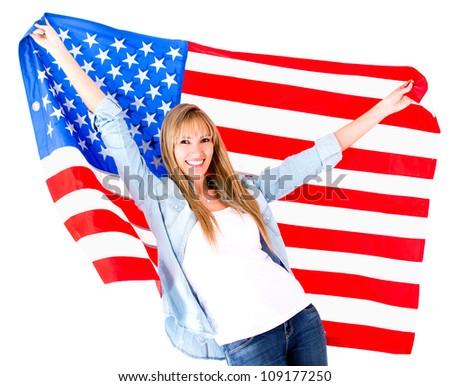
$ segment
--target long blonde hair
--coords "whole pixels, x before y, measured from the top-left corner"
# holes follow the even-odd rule
[[[184,103],[176,106],[168,113],[163,122],[161,130],[161,147],[162,157],[169,174],[179,188],[198,220],[205,236],[211,245],[216,245],[216,231],[218,225],[212,213],[199,199],[194,190],[190,186],[188,178],[177,164],[174,153],[175,144],[184,136],[191,133],[194,127],[200,127],[211,136],[214,151],[209,169],[209,173],[221,200],[227,205],[234,208],[240,212],[246,212],[254,219],[266,243],[270,248],[271,244],[257,201],[245,187],[237,176],[230,162],[226,148],[216,126],[207,114],[196,105]]]

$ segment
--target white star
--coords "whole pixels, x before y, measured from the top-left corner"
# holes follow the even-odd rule
[[[97,137],[98,133],[95,131],[89,131],[89,135],[85,137],[90,139],[91,143],[94,143],[95,140],[100,141]]]
[[[47,135],[51,136],[49,137],[52,138],[52,133],[54,130],[55,129],[51,126],[50,122],[48,125],[47,123]]]
[[[155,67],[157,73],[161,68],[165,68],[167,67],[163,64],[164,58],[163,58],[159,60],[155,57],[154,59],[155,61],[151,66]]]
[[[153,136],[153,137],[158,138],[160,138],[161,129],[159,128],[157,129],[158,133],[154,135]]]
[[[126,59],[122,60],[122,62],[128,63],[128,68],[131,68],[132,64],[137,64],[139,63],[135,60],[135,56],[136,58],[137,54],[132,55],[132,56],[128,54],[128,52],[126,53],[127,57]]]
[[[42,71],[37,70],[38,74],[38,78],[41,82],[42,84],[44,80],[44,79],[48,79],[46,74],[46,70]]]
[[[147,94],[151,94],[152,98],[153,101],[155,97],[156,96],[161,96],[161,92],[160,94],[159,91],[158,92],[160,86],[157,86],[156,88],[152,85],[150,85],[150,90],[145,93]]]
[[[66,101],[63,105],[66,107],[67,111],[70,111],[73,107],[75,110],[74,99],[70,100],[69,100],[66,96]]]
[[[78,144],[81,148],[82,150],[86,150],[88,149],[86,145],[86,141],[85,140],[81,140],[81,138],[78,143]]]
[[[59,30],[59,34],[58,34],[60,38],[63,42],[67,39],[71,39],[68,35],[69,30],[64,31],[60,29]]]
[[[81,45],[77,47],[75,47],[72,43],[72,48],[69,52],[74,56],[75,59],[78,55],[83,55],[81,51]]]
[[[123,85],[118,88],[124,90],[125,95],[127,95],[128,92],[131,91],[133,92],[135,90],[130,86],[132,85],[132,81],[128,82],[128,83],[123,80],[122,79]]]
[[[52,86],[50,86],[49,89],[50,93],[54,96],[52,97],[56,97],[57,93],[56,92]]]
[[[156,113],[150,115],[147,111],[146,114],[146,118],[145,118],[141,120],[147,122],[147,126],[150,126],[152,122],[153,123],[157,123],[157,122],[154,118],[156,114]]]
[[[54,82],[52,87],[56,95],[58,95],[60,93],[64,93],[64,91],[62,87],[62,83],[58,84],[55,82]]]
[[[129,132],[131,135],[133,139],[136,134],[140,134],[139,130],[140,126],[141,125],[135,125],[131,124],[131,128],[130,128]]]
[[[76,132],[74,125],[70,122],[68,120],[67,125],[65,128],[66,129],[69,131],[71,136],[73,136],[73,133]]]
[[[88,33],[86,33],[87,37],[87,38],[82,41],[88,43],[90,48],[92,48],[92,45],[95,44],[99,44],[95,39],[97,36],[97,34],[96,34],[92,36]]]
[[[115,65],[111,65],[111,70],[106,73],[111,74],[112,74],[114,80],[117,75],[123,76],[122,75],[122,73],[120,71],[120,65],[116,67],[113,66]]]
[[[95,69],[93,67],[93,61],[89,62],[89,63],[84,60],[83,59],[84,65],[80,67],[88,74],[91,71],[95,71]]]
[[[94,77],[96,78],[95,83],[100,87],[98,88],[105,87],[106,87],[106,84],[104,83],[105,77],[101,78],[99,78],[96,76]]]
[[[125,48],[126,50],[126,46],[123,43],[125,39],[120,40],[120,41],[116,38],[114,38],[115,42],[116,43],[111,44],[111,46],[116,48],[117,51],[115,52],[120,52],[118,51],[122,48]]]
[[[166,79],[162,80],[161,82],[167,83],[168,90],[169,88],[170,90],[171,85],[176,84],[178,83],[174,80],[174,78],[176,75],[177,74],[169,75],[167,72],[166,74]]]
[[[144,156],[146,152],[146,151],[150,149],[152,149],[151,146],[151,141],[146,141],[142,140],[142,144],[138,147],[141,148],[143,151]]]
[[[180,48],[175,49],[171,47],[170,48],[170,52],[166,53],[166,55],[171,56],[172,56],[172,60],[174,61],[177,56],[182,57],[182,56],[179,52]]]
[[[144,103],[143,104],[144,97],[140,98],[137,98],[135,95],[134,97],[135,101],[131,103],[131,105],[135,105],[136,107],[136,111],[138,111],[140,107],[146,107]]]
[[[139,79],[140,80],[140,84],[142,84],[144,80],[150,80],[148,76],[147,75],[148,70],[142,71],[142,70],[138,68],[139,75],[134,76],[134,77]]]
[[[99,48],[99,54],[95,56],[95,57],[100,59],[101,63],[102,64],[103,64],[105,60],[110,60],[112,59],[108,56],[109,50],[109,49],[105,51],[101,51],[103,50]]]
[[[167,103],[163,101],[162,100],[162,105],[158,109],[163,111],[164,113],[164,117],[167,113],[167,112],[171,110],[170,104],[171,106],[172,101],[171,101]]]
[[[161,157],[155,157],[153,154],[153,162],[152,160],[151,164],[154,164],[156,169],[158,169],[162,162],[162,161]]]
[[[48,94],[46,94],[42,99],[43,104],[45,109],[46,109],[47,105],[51,103],[48,99]]]
[[[151,48],[152,42],[151,42],[148,44],[142,42],[142,47],[138,50],[142,50],[144,53],[145,58],[149,52],[150,53],[154,52]]]
[[[63,117],[64,115],[61,108],[57,109],[53,106],[52,105],[53,111],[54,112],[49,115],[52,116],[56,116],[59,122],[59,119]]]
[[[108,149],[101,146],[101,151],[100,151],[97,153],[103,156],[103,159],[104,161],[109,154],[109,150]]]
[[[86,124],[87,126],[87,123],[85,119],[86,119],[86,115],[82,116],[80,116],[77,112],[77,119],[73,120],[76,122],[77,122],[79,127],[81,128],[83,124]]]

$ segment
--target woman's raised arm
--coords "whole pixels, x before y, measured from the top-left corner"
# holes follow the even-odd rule
[[[98,86],[86,73],[79,65],[71,54],[64,45],[59,36],[52,26],[46,21],[46,25],[35,24],[36,30],[32,32],[30,36],[35,40],[35,42],[47,50],[53,57],[64,72],[74,87],[88,109],[93,112],[99,103],[105,96],[103,92]]]
[[[335,133],[342,150],[343,151],[352,145],[373,127],[386,117],[405,108],[411,104],[412,100],[406,94],[413,88],[413,81],[408,81],[396,89],[384,99],[379,102],[372,108],[358,118],[339,129]]]

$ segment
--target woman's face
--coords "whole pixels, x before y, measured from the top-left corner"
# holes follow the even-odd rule
[[[181,168],[182,172],[195,182],[197,180],[202,181],[208,171],[214,152],[214,145],[211,136],[206,128],[194,125],[194,126],[180,137],[176,142],[174,148],[174,154],[177,165]]]

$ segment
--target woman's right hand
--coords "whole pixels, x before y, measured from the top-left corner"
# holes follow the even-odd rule
[[[36,30],[31,33],[30,35],[34,40],[37,43],[48,51],[54,56],[56,50],[62,50],[66,49],[62,41],[57,33],[53,27],[49,23],[46,19],[46,25],[35,23]]]

